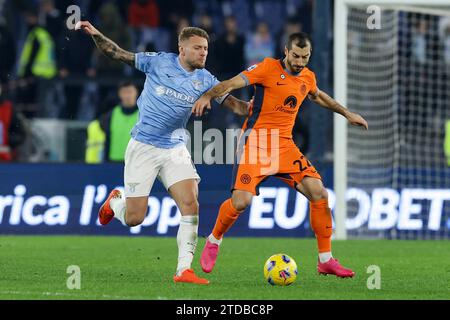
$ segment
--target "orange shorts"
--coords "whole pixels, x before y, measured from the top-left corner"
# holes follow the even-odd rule
[[[271,176],[273,176],[285,182],[291,187],[295,189],[297,184],[299,184],[305,176],[321,179],[321,176],[310,162],[300,151],[292,140],[292,143],[283,148],[271,150],[257,147],[252,147],[247,144],[237,150],[233,170],[233,174],[231,191],[236,190],[241,190],[250,192],[254,195],[259,195],[259,184]]]

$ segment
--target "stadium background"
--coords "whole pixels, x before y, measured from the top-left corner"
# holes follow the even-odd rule
[[[99,54],[90,38],[82,33],[66,28],[67,8],[73,4],[79,5],[83,19],[87,19],[124,48],[133,51],[177,51],[176,41],[178,30],[188,24],[205,28],[211,37],[207,66],[220,80],[226,79],[266,56],[282,57],[283,44],[288,34],[297,31],[310,32],[314,43],[313,55],[309,67],[317,73],[319,88],[333,95],[333,1],[294,0],[210,1],[50,1],[37,1],[2,1],[0,8],[0,24],[2,56],[1,71],[1,100],[10,100],[25,130],[21,144],[14,149],[12,162],[21,166],[1,164],[0,207],[0,233],[125,233],[113,228],[102,231],[97,227],[91,227],[92,221],[84,227],[74,224],[80,214],[85,186],[106,186],[107,190],[122,183],[121,164],[83,166],[86,147],[86,128],[90,121],[117,105],[117,84],[124,80],[131,80],[141,89],[144,78],[141,73],[119,63],[110,62]],[[439,201],[439,195],[431,193],[428,198],[412,200],[423,206],[418,213],[404,212],[398,208],[390,215],[382,208],[390,198],[403,195],[403,189],[408,187],[446,190],[450,175],[445,159],[443,144],[444,125],[431,133],[437,142],[438,150],[427,157],[436,158],[432,168],[419,168],[420,164],[403,164],[400,169],[404,176],[415,178],[413,183],[391,183],[387,175],[381,184],[371,185],[374,176],[380,176],[380,167],[371,171],[363,160],[353,163],[349,154],[349,164],[363,172],[349,178],[358,191],[349,197],[350,213],[357,218],[360,207],[372,208],[369,212],[359,214],[364,219],[353,224],[353,235],[357,237],[400,238],[447,238],[450,220],[447,198]],[[246,215],[232,232],[237,235],[313,236],[309,230],[308,217],[296,212],[296,196],[274,180],[269,179],[265,184],[269,196],[260,202],[256,211],[249,210],[253,215]],[[326,187],[333,190],[333,114],[305,100],[294,130],[294,139],[300,148],[322,173]],[[24,63],[21,58],[28,31],[30,12],[36,15],[39,25],[48,31],[55,45],[48,59],[54,61],[57,69],[51,76],[39,77],[21,72]],[[13,218],[15,210],[22,211],[21,206],[13,207],[11,198],[20,194],[21,186],[26,187],[25,199],[42,195],[48,198],[59,195],[70,197],[67,221],[53,226],[45,224],[45,219],[31,227],[23,218]],[[202,218],[201,230],[206,231],[212,225],[218,205],[228,194],[231,166],[199,164],[198,168],[203,177],[200,189]],[[201,119],[203,133],[210,128],[224,129],[241,127],[243,119],[215,105],[215,110]],[[256,215],[263,220],[281,214],[286,216],[285,229],[271,222],[258,228],[250,219]],[[364,147],[366,137],[357,134],[349,141],[356,156],[361,152],[370,152],[370,147]],[[30,201],[28,207],[34,215],[43,215],[52,205]],[[370,198],[374,186],[380,188],[392,188],[392,192],[377,202]],[[402,215],[411,220],[414,213],[420,224],[397,225]],[[373,124],[377,125],[378,117],[363,108],[360,112]],[[382,137],[384,150],[390,150],[392,136],[388,132]],[[165,195],[157,182],[153,194],[161,204]],[[247,100],[252,94],[252,88],[235,92],[240,97]],[[421,52],[412,39],[404,51]],[[90,206],[93,214],[103,198],[101,193]],[[427,123],[416,120],[415,131],[426,130]],[[350,98],[365,88],[349,87]],[[424,108],[449,108],[444,106],[433,107],[436,101],[426,102]],[[236,41],[231,44],[226,40],[230,33],[236,33]],[[234,30],[225,27],[229,19],[234,19]],[[392,171],[391,164],[380,162],[385,171]],[[443,29],[437,24],[429,23],[428,28]],[[429,206],[435,197],[441,206]],[[427,20],[425,16],[417,15],[417,21]],[[192,132],[194,123],[190,120],[188,129]],[[440,221],[427,224],[431,217]],[[444,91],[448,81],[444,73]],[[25,163],[49,163],[46,166]],[[426,57],[431,61],[436,57],[430,54]],[[357,100],[364,104],[368,97]],[[368,224],[375,232],[367,232]],[[171,210],[171,216],[176,216],[176,210]],[[152,228],[147,234],[156,234]],[[139,16],[139,10],[147,14]],[[409,233],[395,231],[415,231]],[[73,175],[74,167],[78,173]]]
[[[444,152],[445,121],[450,118],[447,96],[450,70],[440,66],[450,62],[450,27],[447,38],[415,36],[425,27],[428,35],[439,35],[442,20],[423,13],[402,15],[399,34],[405,39],[398,58],[382,56],[370,47],[371,41],[387,43],[392,34],[388,32],[372,39],[365,27],[366,11],[360,8],[350,11],[348,49],[349,67],[349,107],[368,118],[370,130],[368,134],[349,129],[349,166],[357,170],[350,173],[348,203],[347,241],[335,241],[333,247],[361,276],[348,283],[317,279],[314,234],[310,231],[307,200],[274,179],[267,180],[261,188],[261,194],[231,230],[226,245],[230,248],[212,278],[217,290],[203,291],[175,291],[169,286],[176,257],[175,240],[179,215],[173,202],[158,181],[149,198],[149,213],[142,226],[127,229],[114,220],[107,228],[98,225],[96,214],[109,191],[123,183],[123,163],[85,164],[86,130],[88,123],[117,104],[117,84],[128,79],[141,88],[144,80],[143,75],[129,67],[109,62],[99,55],[89,36],[66,29],[67,7],[75,3],[81,8],[82,18],[89,20],[102,32],[130,51],[177,51],[176,38],[179,28],[188,25],[203,27],[211,36],[207,67],[222,81],[267,56],[281,57],[284,40],[290,32],[303,31],[311,33],[314,49],[309,67],[316,72],[319,88],[334,96],[334,3],[330,0],[216,0],[124,1],[65,0],[45,1],[0,1],[0,103],[10,100],[23,128],[21,144],[14,148],[13,159],[0,164],[0,298],[165,299],[328,299],[387,299],[448,298],[448,271],[441,264],[448,265],[448,241],[450,226],[450,171]],[[330,206],[334,207],[334,175],[333,114],[305,100],[294,131],[294,140],[320,172],[330,195]],[[434,67],[422,77],[433,79],[436,90],[409,79],[424,70],[404,72],[400,113],[406,140],[390,132],[389,111],[376,109],[381,88],[369,86],[380,81],[378,71],[402,58],[423,60]],[[226,165],[195,164],[202,179],[200,186],[200,236],[206,236],[214,223],[219,205],[229,194],[232,166]],[[54,74],[41,78],[21,74],[21,56],[28,32],[27,21],[31,11],[50,34],[55,44],[54,52],[47,57],[56,63]],[[294,287],[288,296],[282,291],[273,291],[260,280],[263,262],[268,256],[279,251],[292,252],[300,267],[300,285]],[[239,128],[244,120],[215,105],[213,111],[201,119],[204,132],[210,128]],[[79,295],[65,289],[66,266],[79,263],[86,273],[88,289]],[[383,292],[368,291],[364,274],[369,263],[379,265],[383,271]],[[230,15],[235,18],[238,42],[231,47],[226,43],[225,22]],[[396,167],[387,155],[391,145],[398,143],[405,160]],[[368,52],[373,73],[365,72],[362,52]],[[251,89],[236,92],[241,98],[248,99],[253,94]],[[150,13],[143,18],[136,6],[138,2]],[[422,50],[424,41],[431,41],[430,54]],[[392,180],[392,172],[397,172],[401,182]],[[429,21],[413,29],[414,21]],[[421,90],[408,90],[410,83]],[[423,146],[423,157],[415,147]],[[188,129],[193,132],[193,120]],[[411,239],[405,242],[392,239]],[[119,275],[115,265],[121,266]]]

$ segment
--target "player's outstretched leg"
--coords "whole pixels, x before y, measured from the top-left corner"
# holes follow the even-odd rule
[[[331,274],[335,275],[338,277],[352,277],[356,274],[352,270],[342,267],[338,261],[331,256],[331,250],[332,220],[331,211],[328,207],[328,203],[327,199],[323,199],[310,202],[310,213],[311,225],[315,233],[318,245],[319,251],[318,265],[317,268],[319,273],[324,275]]]
[[[112,202],[117,201],[115,202],[122,201],[124,204],[124,200],[122,200],[122,196],[120,191],[116,189],[115,189],[110,192],[110,193],[108,197],[99,210],[98,215],[99,220],[102,225],[106,225],[107,224],[115,217],[115,213],[112,207]],[[122,212],[119,212],[119,216],[120,214]],[[125,207],[125,204],[122,206]]]
[[[238,217],[243,211],[241,207],[245,208],[248,204],[244,201],[244,205],[240,206],[238,211],[233,205],[231,198],[223,202],[220,208],[216,223],[212,232],[207,239],[201,257],[200,261],[203,272],[209,273],[212,271],[215,265],[223,235],[225,234],[234,223]],[[251,195],[250,200],[251,202]]]
[[[177,235],[178,253],[178,260],[177,271],[173,278],[174,282],[181,282],[199,284],[209,284],[208,280],[197,276],[191,267],[198,239],[198,215],[181,216],[181,219]]]
[[[180,221],[177,235],[178,255],[178,262],[175,274],[173,278],[173,282],[181,282],[199,284],[209,284],[208,280],[197,276],[191,267],[197,244],[198,238],[199,213],[198,194],[198,183],[196,178],[196,174],[192,173],[192,179],[187,179],[179,181],[171,185],[168,190],[175,201],[182,215]],[[192,168],[190,160],[188,166],[184,171],[184,168],[177,173],[180,175],[184,174],[183,172]]]
[[[352,277],[356,274],[352,270],[342,267],[337,260],[332,257],[331,245],[332,227],[332,218],[331,211],[328,204],[328,195],[326,190],[324,187],[320,178],[310,177],[307,176],[302,179],[300,183],[296,185],[296,189],[306,196],[309,200],[310,208],[310,225],[315,234],[319,253],[317,270],[321,274],[331,274],[340,277]]]

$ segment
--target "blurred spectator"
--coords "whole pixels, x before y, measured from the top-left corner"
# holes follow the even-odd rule
[[[450,168],[450,119],[448,119],[445,124],[445,133],[444,148],[444,152],[447,158],[447,163]]]
[[[99,93],[101,104],[96,114],[100,114],[107,111],[107,106],[111,104],[115,89],[115,81],[124,75],[124,68],[123,64],[107,57],[103,55],[97,49],[94,54],[97,59],[96,69],[99,85]],[[117,6],[113,3],[106,3],[99,9],[99,16],[100,20],[99,25],[99,30],[114,42],[119,44],[124,50],[131,50],[131,38],[127,26],[122,19]]]
[[[263,21],[267,24],[270,31],[274,36],[279,33],[283,27],[284,17],[286,13],[286,5],[285,0],[281,1],[265,0],[253,0],[253,6],[252,15],[255,15],[249,18],[254,21]]]
[[[299,23],[297,19],[291,18],[290,17],[284,26],[283,30],[282,30],[277,38],[278,39],[277,50],[275,54],[275,56],[279,57],[280,58],[284,58],[284,49],[290,35],[295,33],[302,32],[302,26],[300,22]]]
[[[181,17],[178,22],[176,30],[174,30],[171,32],[170,39],[171,43],[170,48],[170,52],[178,53],[179,49],[178,48],[178,36],[182,29],[190,26],[190,22],[188,18],[182,17]]]
[[[11,72],[15,65],[16,53],[16,45],[12,36],[11,32],[6,27],[6,26],[0,23],[0,51],[2,54],[0,61],[0,84],[9,81],[11,74]]]
[[[204,30],[208,33],[210,40],[210,44],[214,43],[217,37],[216,34],[214,27],[212,18],[209,14],[205,13],[202,13],[198,18],[198,27],[202,28]]]
[[[443,39],[444,47],[444,60],[448,68],[449,67],[450,69],[450,24],[448,24],[444,30],[444,35]]]
[[[100,8],[99,19],[100,17],[99,28],[102,32],[104,34],[113,41],[120,44],[123,49],[127,50],[131,50],[131,39],[126,25],[120,15],[117,6],[112,3],[106,3]],[[119,62],[112,60],[96,51],[98,55],[97,70],[103,76],[118,76],[123,75],[123,64]]]
[[[268,25],[264,22],[259,22],[254,33],[252,33],[248,36],[247,41],[245,45],[245,55],[247,67],[248,66],[255,64],[261,61],[266,57],[273,57],[274,53],[275,44],[269,31]]]
[[[18,115],[13,108],[11,101],[6,100],[2,92],[2,87],[0,83],[0,162],[5,161],[13,161],[16,157],[16,148],[24,142],[26,137],[23,123],[20,119]]]
[[[39,21],[40,25],[45,26],[46,30],[50,33],[54,40],[56,41],[60,38],[61,32],[64,28],[64,18],[60,11],[55,7],[54,0],[41,0],[40,4],[39,17]]]
[[[146,27],[155,28],[159,26],[159,8],[155,0],[132,0],[132,1],[128,9],[128,25],[134,28],[139,28]]]
[[[60,68],[59,75],[64,80],[64,89],[66,104],[64,109],[60,115],[61,118],[66,119],[76,119],[84,87],[86,77],[91,77],[95,76],[95,70],[92,66],[92,57],[94,49],[93,41],[80,32],[68,31],[64,41],[64,45],[61,49],[60,58]]]
[[[301,4],[297,9],[297,13],[293,16],[290,17],[300,22],[302,26],[302,31],[306,33],[311,34],[312,32],[312,21],[314,5],[314,0],[303,0]]]
[[[187,17],[191,18],[194,14],[194,10],[195,8],[193,0],[169,0],[171,1],[163,0],[158,0],[158,4],[160,9],[161,25],[163,27],[169,29],[170,32],[175,32],[180,21],[183,17]]]
[[[412,30],[412,52],[413,58],[415,62],[419,62],[421,64],[425,64],[427,61],[427,42],[426,37],[428,26],[428,22],[422,19],[415,24]]]
[[[216,72],[217,58],[215,54],[215,45],[217,40],[217,36],[214,27],[212,17],[206,13],[202,13],[197,17],[198,23],[195,25],[201,28],[207,32],[209,36],[208,51],[209,51],[207,65],[206,63],[206,68],[211,71]]]
[[[133,42],[133,47],[140,51],[145,47],[148,42],[154,42],[157,40],[162,40],[160,35],[158,33],[158,27],[160,22],[159,7],[155,0],[132,0],[128,9],[128,23],[132,30]]]
[[[218,38],[214,47],[214,54],[216,62],[215,73],[219,75],[223,79],[227,79],[241,72],[245,67],[244,49],[245,39],[239,32],[236,19],[232,16],[227,16],[224,21],[225,29],[225,33]]]
[[[120,104],[116,105],[112,110],[100,116],[100,118],[91,122],[88,127],[87,132],[88,137],[85,157],[86,163],[99,163],[103,161],[124,161],[125,150],[130,138],[130,132],[137,121],[138,117],[138,109],[137,105],[138,91],[137,87],[132,82],[128,81],[120,84],[118,89],[118,93],[120,100]]]
[[[20,56],[18,76],[22,79],[23,86],[19,96],[22,102],[27,103],[38,103],[39,112],[38,115],[45,117],[49,106],[47,106],[47,96],[50,90],[51,83],[49,81],[54,78],[57,72],[55,56],[55,47],[53,38],[45,28],[39,25],[37,12],[33,10],[28,10],[25,14],[28,30],[29,30]],[[35,116],[38,110],[29,111],[28,116]]]

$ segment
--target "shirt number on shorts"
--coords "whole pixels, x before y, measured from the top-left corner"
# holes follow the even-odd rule
[[[302,156],[299,160],[295,160],[293,163],[294,165],[297,164],[299,165],[299,169],[301,173],[302,172],[306,170],[313,165],[311,163],[306,157]]]

